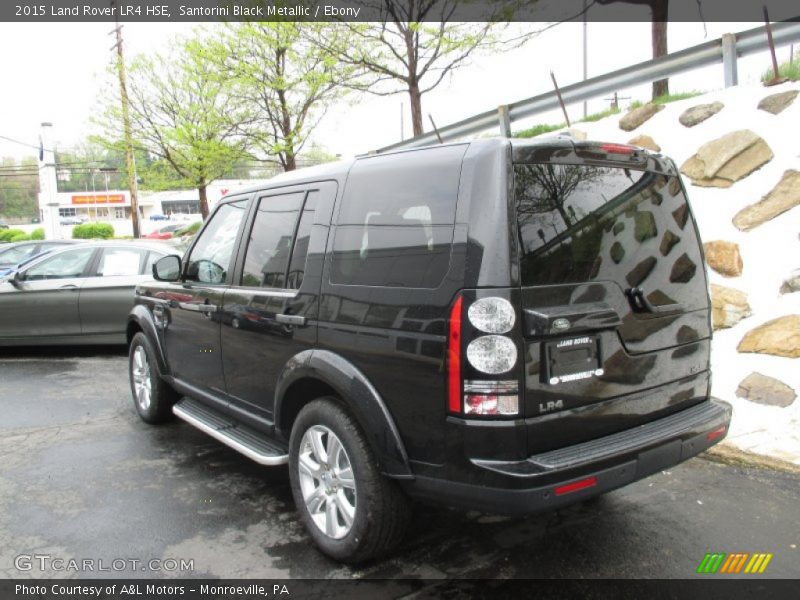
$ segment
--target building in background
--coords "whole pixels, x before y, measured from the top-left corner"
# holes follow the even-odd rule
[[[102,191],[58,192],[53,196],[59,219],[74,217],[84,220],[110,222],[131,220],[130,193],[126,190],[110,190]],[[199,218],[200,211],[198,190],[194,189],[172,191],[154,192],[140,191],[139,198],[140,217],[147,220],[154,216],[193,216]],[[264,180],[220,180],[208,186],[209,207],[212,209],[221,198],[235,191],[260,184]]]

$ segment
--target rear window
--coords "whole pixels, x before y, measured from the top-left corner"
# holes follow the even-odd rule
[[[461,162],[466,146],[451,146],[365,159],[356,163],[349,174],[338,217],[334,241],[331,282],[356,285],[419,288],[435,288],[441,283],[449,267]]]
[[[551,164],[519,164],[514,166],[517,221],[521,250],[521,273],[523,286],[574,283],[596,280],[615,280],[625,289],[647,283],[657,283],[660,289],[674,298],[692,292],[695,284],[704,287],[699,245],[686,200],[677,177],[652,172],[613,167]],[[658,272],[663,281],[651,282]],[[657,263],[667,268],[653,270]]]

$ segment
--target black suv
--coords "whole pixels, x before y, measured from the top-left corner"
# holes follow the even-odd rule
[[[152,424],[176,415],[265,466],[288,463],[291,486],[301,519],[317,544],[329,556],[352,563],[381,555],[400,540],[409,517],[409,497],[512,516],[549,510],[617,488],[688,459],[723,439],[730,420],[730,406],[710,397],[710,309],[701,243],[678,172],[672,160],[633,147],[556,138],[544,141],[483,140],[372,156],[284,174],[257,188],[228,197],[218,205],[183,258],[169,255],[154,265],[155,283],[140,285],[128,325],[131,387],[140,417]]]

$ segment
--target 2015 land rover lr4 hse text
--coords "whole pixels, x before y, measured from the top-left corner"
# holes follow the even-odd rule
[[[632,147],[556,138],[544,141],[484,140],[366,157],[284,174],[257,188],[222,200],[183,258],[168,255],[153,266],[155,282],[139,285],[128,325],[131,385],[136,408],[143,420],[155,424],[176,415],[265,466],[288,463],[292,491],[302,521],[323,553],[342,561],[357,562],[383,555],[399,541],[408,522],[410,497],[512,516],[553,509],[623,486],[692,457],[724,438],[730,421],[730,406],[710,397],[710,310],[701,243],[678,172],[670,159]]]

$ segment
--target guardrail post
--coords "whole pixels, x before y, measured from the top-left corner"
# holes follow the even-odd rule
[[[736,39],[735,34],[727,33],[722,35],[721,39],[723,63],[724,79],[725,87],[738,86],[737,52],[736,51]]]
[[[500,131],[501,136],[508,138],[511,137],[511,125],[509,111],[507,105],[500,105],[497,110],[498,112],[498,119]]]

